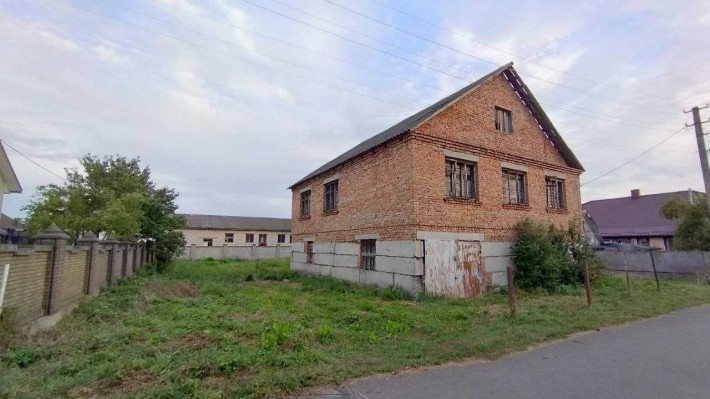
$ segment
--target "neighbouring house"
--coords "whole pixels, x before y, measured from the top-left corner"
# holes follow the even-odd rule
[[[19,221],[1,212],[0,217],[0,243],[5,244],[26,244],[27,239],[24,227]]]
[[[582,230],[585,236],[588,243],[589,244],[595,247],[599,246],[603,243],[603,239],[600,233],[599,229],[594,220],[589,214],[588,212],[583,210],[582,213]]]
[[[14,193],[22,193],[22,188],[15,172],[4,148],[4,146],[0,141],[0,212],[2,212],[3,198],[5,194]],[[0,239],[2,242],[6,242],[8,238],[8,231],[0,228]]]
[[[477,296],[495,285],[506,285],[506,267],[513,265],[509,250],[516,236],[514,225],[525,217],[566,226],[572,220],[579,219],[581,210],[579,180],[583,168],[523,81],[510,63],[363,142],[317,169],[292,185],[292,270],[384,287],[399,286],[413,294],[422,292],[455,297]]]
[[[277,218],[233,216],[216,215],[182,214],[186,221],[186,227],[181,230],[185,238],[185,245],[208,246],[250,246],[254,245],[261,246],[291,246],[290,219]]]
[[[633,189],[629,197],[624,197],[590,201],[583,204],[583,208],[594,220],[604,241],[609,241],[632,244],[666,250],[673,250],[673,238],[677,225],[677,221],[665,218],[661,213],[661,207],[665,202],[674,197],[681,197],[693,202],[695,197],[699,192],[691,190],[656,194],[642,195],[638,189]]]

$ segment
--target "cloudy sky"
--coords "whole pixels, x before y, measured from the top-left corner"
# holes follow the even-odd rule
[[[586,169],[581,182],[594,179],[679,131],[690,118],[682,110],[710,102],[710,54],[706,53],[710,35],[710,1],[643,1],[639,0],[572,2],[545,1],[305,0],[0,0],[0,139],[59,176],[83,154],[119,154],[143,159],[158,184],[178,188],[181,212],[290,217],[289,185],[331,158],[506,62],[512,61]],[[661,146],[615,172],[581,187],[584,201],[626,195],[632,187],[645,193],[703,188],[694,136],[691,128],[674,135]],[[22,217],[20,208],[30,200],[37,185],[62,181],[7,147],[9,155],[24,188],[24,194],[6,196],[3,212]]]

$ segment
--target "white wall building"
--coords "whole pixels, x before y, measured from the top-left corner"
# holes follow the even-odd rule
[[[213,215],[181,214],[186,220],[186,226],[182,231],[185,237],[185,246],[221,246],[225,245],[230,246],[291,246],[290,219],[255,217]]]

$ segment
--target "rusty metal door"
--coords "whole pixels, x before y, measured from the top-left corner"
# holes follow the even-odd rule
[[[487,288],[487,278],[481,256],[481,246],[479,241],[441,240],[425,240],[425,289],[428,294],[450,297],[463,298],[478,296],[485,292]]]

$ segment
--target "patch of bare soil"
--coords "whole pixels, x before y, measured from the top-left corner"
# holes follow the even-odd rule
[[[128,394],[138,392],[141,390],[158,385],[159,381],[156,377],[152,375],[146,370],[140,369],[142,370],[132,370],[125,374],[120,380],[112,382],[105,387],[107,391],[124,393]]]
[[[155,282],[148,284],[147,290],[163,298],[191,298],[199,296],[199,289],[197,286],[187,283],[176,283]]]

